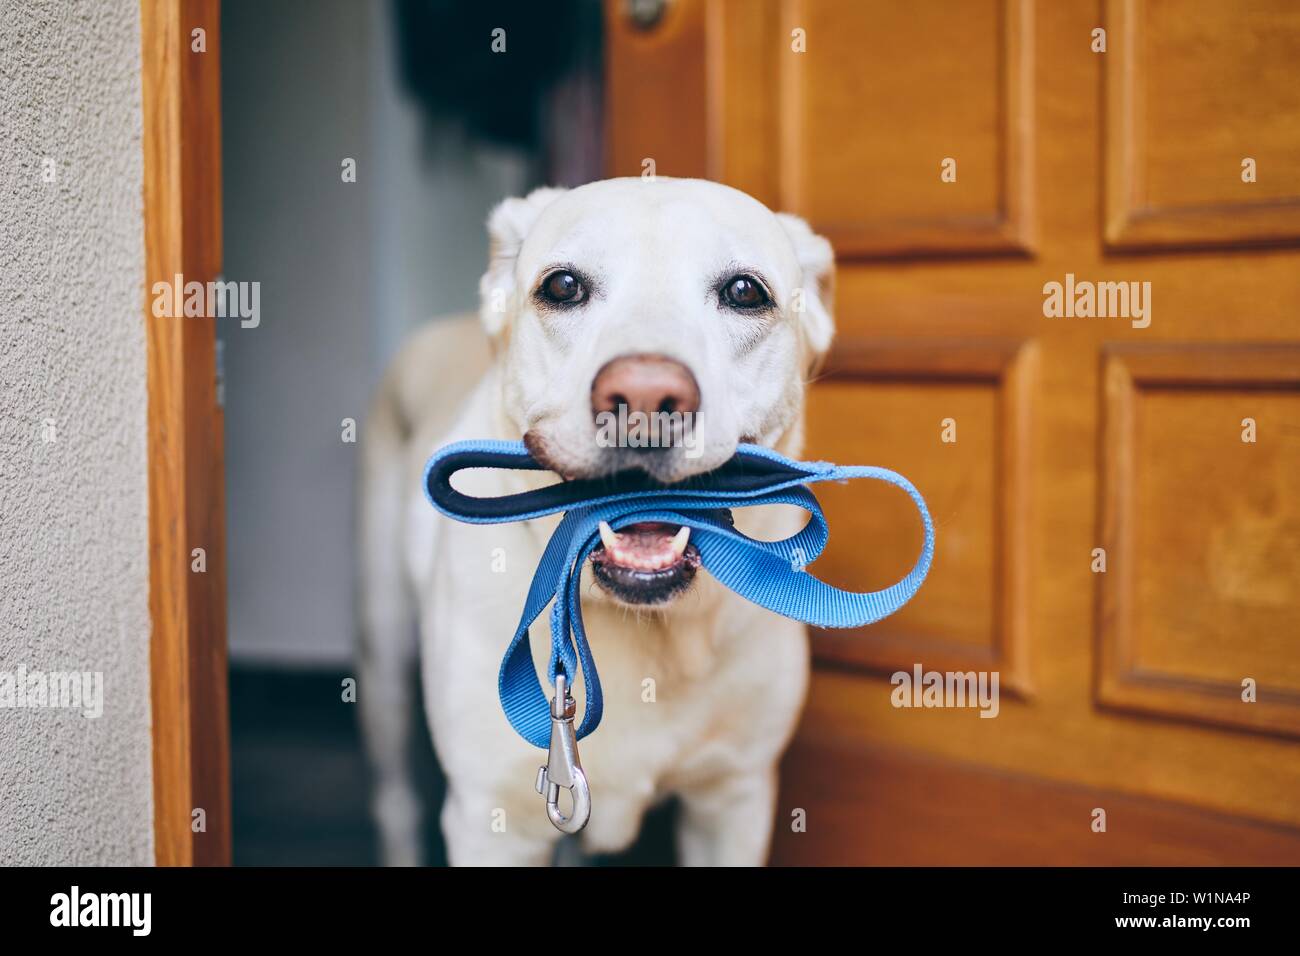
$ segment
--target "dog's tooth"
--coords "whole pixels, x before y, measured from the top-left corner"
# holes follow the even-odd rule
[[[598,526],[601,539],[607,550],[614,552],[618,547],[620,538],[618,534],[612,530],[611,526],[606,521],[600,521]]]
[[[682,526],[672,540],[671,545],[672,551],[675,557],[680,557],[684,552],[688,542],[691,530],[689,526]]]

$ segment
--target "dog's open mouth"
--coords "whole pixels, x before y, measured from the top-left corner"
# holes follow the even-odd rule
[[[609,525],[602,522],[600,528],[602,544],[590,553],[595,580],[611,595],[628,604],[651,605],[666,603],[689,587],[700,564],[699,551],[689,541],[690,528],[663,523],[643,522],[630,525],[615,533]]]

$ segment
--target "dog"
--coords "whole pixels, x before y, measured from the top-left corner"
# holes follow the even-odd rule
[[[418,664],[425,712],[448,789],[440,820],[451,865],[546,865],[555,862],[560,838],[532,784],[547,756],[517,736],[499,708],[496,675],[534,571],[558,517],[501,525],[464,525],[439,516],[423,496],[423,463],[442,444],[465,439],[519,439],[551,473],[481,469],[456,478],[461,491],[478,496],[506,495],[558,480],[608,476],[634,468],[668,484],[719,467],[746,441],[796,458],[801,451],[805,389],[832,340],[832,247],[797,216],[774,212],[741,191],[707,181],[658,177],[604,180],[572,189],[545,188],[502,202],[488,217],[490,252],[478,314],[433,322],[415,333],[386,372],[363,427],[359,489],[358,692],[365,741],[374,775],[373,807],[387,864],[419,864],[422,809],[406,761],[413,733],[410,671]],[[777,765],[801,712],[810,667],[805,627],[748,603],[703,573],[687,532],[663,525],[636,525],[604,537],[582,572],[583,614],[606,696],[603,723],[579,745],[594,804],[590,822],[579,835],[581,854],[615,853],[634,842],[647,809],[677,797],[676,852],[683,865],[761,865],[766,861],[776,809]],[[615,413],[678,416],[657,448],[598,440],[597,420]],[[749,508],[735,511],[736,527],[756,538],[788,537],[804,523],[796,508]],[[544,615],[532,632],[535,663],[542,674],[550,644]],[[582,713],[582,683],[573,689]]]

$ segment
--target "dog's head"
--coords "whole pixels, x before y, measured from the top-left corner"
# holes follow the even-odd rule
[[[698,180],[628,178],[599,182],[571,190],[547,189],[501,203],[490,216],[491,261],[481,283],[481,316],[501,359],[504,407],[535,457],[563,477],[595,477],[635,468],[667,483],[710,470],[730,459],[740,441],[776,446],[801,423],[804,380],[825,354],[833,333],[829,296],[834,261],[829,243],[797,217],[775,213],[733,188]],[[675,527],[637,526],[607,538],[594,557],[598,581],[618,598],[635,604],[662,603],[686,587],[694,572],[693,550]]]

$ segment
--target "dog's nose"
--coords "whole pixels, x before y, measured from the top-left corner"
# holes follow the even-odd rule
[[[659,355],[631,355],[614,359],[603,366],[593,380],[591,398],[593,414],[608,412],[617,413],[620,405],[626,405],[629,412],[657,413],[694,413],[699,411],[700,397],[697,382],[688,368],[678,361]]]

